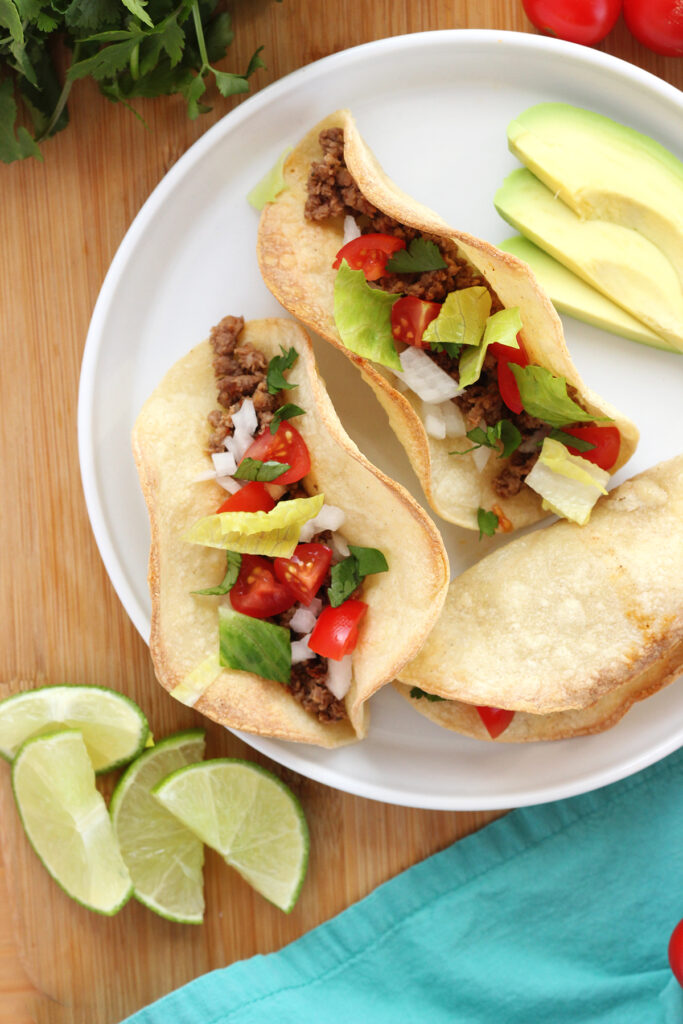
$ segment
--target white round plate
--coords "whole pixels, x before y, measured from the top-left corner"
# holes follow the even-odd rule
[[[651,135],[681,157],[682,94],[642,70],[593,50],[532,35],[486,31],[448,31],[398,37],[364,45],[311,64],[256,94],[208,131],[165,176],[137,216],[113,260],[94,311],[83,360],[79,401],[80,460],[88,511],[103,560],[121,601],[141,634],[148,638],[150,610],[147,588],[148,523],[129,446],[130,429],[143,402],[172,363],[207,334],[227,312],[257,318],[282,312],[260,279],[255,253],[258,214],[246,203],[246,194],[283,151],[330,111],[348,106],[386,171],[406,191],[441,213],[453,226],[498,243],[513,233],[495,212],[491,198],[505,175],[517,165],[506,146],[506,125],[516,115],[536,102],[559,100],[594,109]],[[683,744],[683,696],[679,683],[635,707],[615,728],[601,735],[561,742],[518,745],[480,743],[447,731],[426,720],[388,686],[372,700],[372,726],[365,742],[332,751],[245,735],[241,738],[283,765],[342,790],[396,804],[439,809],[489,809],[537,803],[597,788],[654,762]],[[680,452],[682,431],[682,358],[614,337],[567,318],[565,325],[570,351],[589,385],[637,422],[643,435],[637,452],[618,480]],[[372,394],[342,354],[318,340],[316,351],[333,400],[350,433],[370,459],[423,500],[420,489]],[[437,520],[449,549],[454,576],[497,544]]]

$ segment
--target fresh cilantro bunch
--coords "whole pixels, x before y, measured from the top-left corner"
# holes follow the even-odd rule
[[[201,102],[207,87],[207,78],[212,75],[219,92],[226,97],[248,91],[250,74],[264,65],[257,49],[243,74],[220,71],[213,66],[224,57],[234,37],[229,13],[218,9],[219,0],[0,0],[0,160],[7,163],[30,156],[40,156],[39,144],[68,124],[67,100],[74,81],[92,76],[107,99],[129,105],[132,99],[180,93],[186,100],[190,119],[211,109]],[[66,48],[71,58],[65,75],[60,75],[60,63]],[[21,107],[30,117],[33,134],[19,121]]]

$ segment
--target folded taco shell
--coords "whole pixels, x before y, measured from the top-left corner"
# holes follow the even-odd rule
[[[353,544],[381,548],[387,559],[390,571],[364,579],[363,599],[369,606],[353,658],[353,682],[346,699],[348,722],[323,724],[302,708],[281,684],[247,673],[218,668],[208,676],[194,705],[202,714],[232,729],[332,747],[364,737],[368,725],[367,700],[416,654],[438,615],[448,584],[448,566],[442,540],[430,519],[406,491],[373,467],[344,432],[317,371],[312,348],[305,332],[291,320],[269,319],[246,323],[241,338],[272,357],[293,345],[300,355],[287,379],[298,386],[286,396],[307,411],[295,422],[311,453],[312,467],[304,482],[309,493],[324,493],[326,502],[346,510],[343,536]],[[149,577],[152,605],[150,649],[158,679],[167,691],[182,693],[191,674],[218,653],[218,602],[228,599],[191,593],[221,581],[225,570],[225,552],[188,543],[181,538],[193,523],[216,510],[226,493],[214,480],[197,480],[213,467],[206,447],[210,430],[206,417],[218,405],[210,344],[205,340],[174,365],[145,404],[133,428],[133,450],[151,522]]]

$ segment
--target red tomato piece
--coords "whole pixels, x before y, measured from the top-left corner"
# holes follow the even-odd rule
[[[375,281],[384,275],[387,261],[390,255],[400,249],[406,249],[406,244],[404,240],[392,235],[376,233],[369,233],[358,237],[349,242],[340,249],[333,264],[333,269],[339,269],[342,259],[346,260],[350,267],[355,270],[362,269],[367,281]]]
[[[275,434],[271,434],[269,427],[257,436],[245,453],[244,458],[281,462],[289,465],[290,469],[273,481],[276,485],[284,485],[298,481],[310,471],[310,455],[304,440],[296,428],[288,421],[282,421]]]
[[[501,397],[506,406],[513,412],[518,414],[524,411],[517,383],[509,364],[513,363],[522,366],[528,365],[529,361],[518,335],[519,349],[498,343],[494,343],[489,346],[489,351],[495,355],[498,365],[498,384]]]
[[[496,738],[504,732],[514,717],[515,711],[486,706],[475,706],[483,723],[492,739]]]
[[[429,343],[422,343],[422,337],[428,324],[437,317],[441,309],[440,303],[423,300],[415,296],[404,296],[394,303],[391,313],[391,325],[393,337],[397,340],[414,346],[418,348],[429,348]]]
[[[338,607],[326,606],[319,616],[309,640],[309,648],[322,656],[335,660],[340,660],[355,648],[358,636],[358,626],[368,607],[366,603],[350,597]]]
[[[311,602],[325,579],[333,554],[332,549],[321,543],[305,543],[297,545],[291,558],[275,558],[274,569],[277,579],[286,584],[299,601],[307,605]]]
[[[675,928],[671,936],[668,948],[668,958],[673,973],[680,985],[683,986],[683,920],[681,920]]]
[[[217,510],[218,513],[240,511],[244,512],[269,511],[275,506],[275,502],[262,482],[253,481],[248,483],[238,491],[230,496]]]
[[[660,54],[670,56],[683,56],[683,6],[679,0],[624,0],[623,10],[626,23],[632,34],[646,47]]]
[[[522,0],[525,12],[534,25],[544,34],[585,45],[593,45],[604,39],[614,26],[620,13],[622,0]],[[653,0],[642,0],[641,6],[645,9]]]
[[[276,579],[273,570],[273,563],[264,557],[243,553],[238,577],[230,592],[230,600],[233,607],[237,612],[257,618],[267,618],[278,614],[293,606],[297,598],[287,585]]]
[[[607,426],[577,426],[562,428],[565,433],[595,445],[592,449],[583,451],[567,446],[569,452],[574,455],[578,455],[605,470],[611,469],[618,457],[621,442],[619,430],[615,427]]]

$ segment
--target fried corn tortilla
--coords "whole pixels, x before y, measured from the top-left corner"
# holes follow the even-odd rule
[[[399,673],[397,688],[421,713],[443,726],[481,738],[489,738],[475,709],[476,705],[512,709],[516,712],[501,741],[557,739],[601,731],[613,725],[632,705],[670,683],[683,668],[683,456],[679,456],[630,479],[599,500],[586,527],[562,521],[516,539],[480,561],[452,582],[439,620],[418,656]],[[412,686],[447,699],[443,702],[409,698]]]
[[[315,126],[290,154],[284,164],[285,189],[262,212],[258,236],[258,261],[266,285],[287,310],[342,351],[355,363],[385,409],[391,426],[408,455],[431,506],[445,520],[477,530],[477,509],[499,506],[507,530],[525,526],[549,514],[541,508],[541,497],[527,485],[514,495],[502,499],[492,486],[504,463],[491,457],[481,470],[471,455],[456,457],[448,452],[472,447],[465,434],[438,440],[428,435],[422,419],[422,401],[412,392],[400,393],[391,370],[353,354],[344,347],[333,316],[335,271],[332,265],[344,241],[343,215],[319,222],[308,221],[304,214],[310,165],[321,158],[320,132],[326,129],[341,128],[344,134],[344,161],[364,197],[380,211],[422,234],[438,236],[442,250],[468,262],[486,281],[505,307],[519,307],[523,325],[522,338],[529,360],[566,379],[578,403],[597,418],[609,417],[621,433],[621,445],[613,471],[626,463],[639,440],[636,427],[584,384],[569,356],[560,319],[550,301],[525,263],[476,237],[452,229],[438,215],[402,192],[386,175],[359,134],[350,112],[341,109]]]
[[[415,655],[438,616],[448,586],[448,565],[443,543],[433,523],[407,492],[370,464],[343,430],[316,368],[312,347],[305,332],[290,320],[268,319],[246,323],[241,337],[270,358],[293,346],[300,355],[287,379],[297,387],[284,394],[306,411],[296,422],[311,454],[311,472],[303,481],[310,494],[324,493],[326,502],[344,509],[347,517],[341,531],[349,543],[380,548],[387,558],[390,571],[364,579],[362,598],[369,606],[353,657],[353,682],[345,699],[348,721],[323,723],[303,709],[282,684],[247,673],[222,668],[209,682],[193,706],[206,716],[230,728],[284,739],[334,747],[364,737],[368,723],[367,700]],[[218,602],[229,599],[191,593],[220,582],[225,572],[225,551],[186,543],[181,537],[194,522],[215,511],[227,495],[214,480],[197,480],[213,466],[206,447],[209,435],[208,415],[216,406],[216,387],[209,341],[202,342],[174,365],[145,404],[133,428],[133,450],[151,523],[149,577],[152,605],[150,649],[157,677],[166,690],[172,692],[218,650]]]

